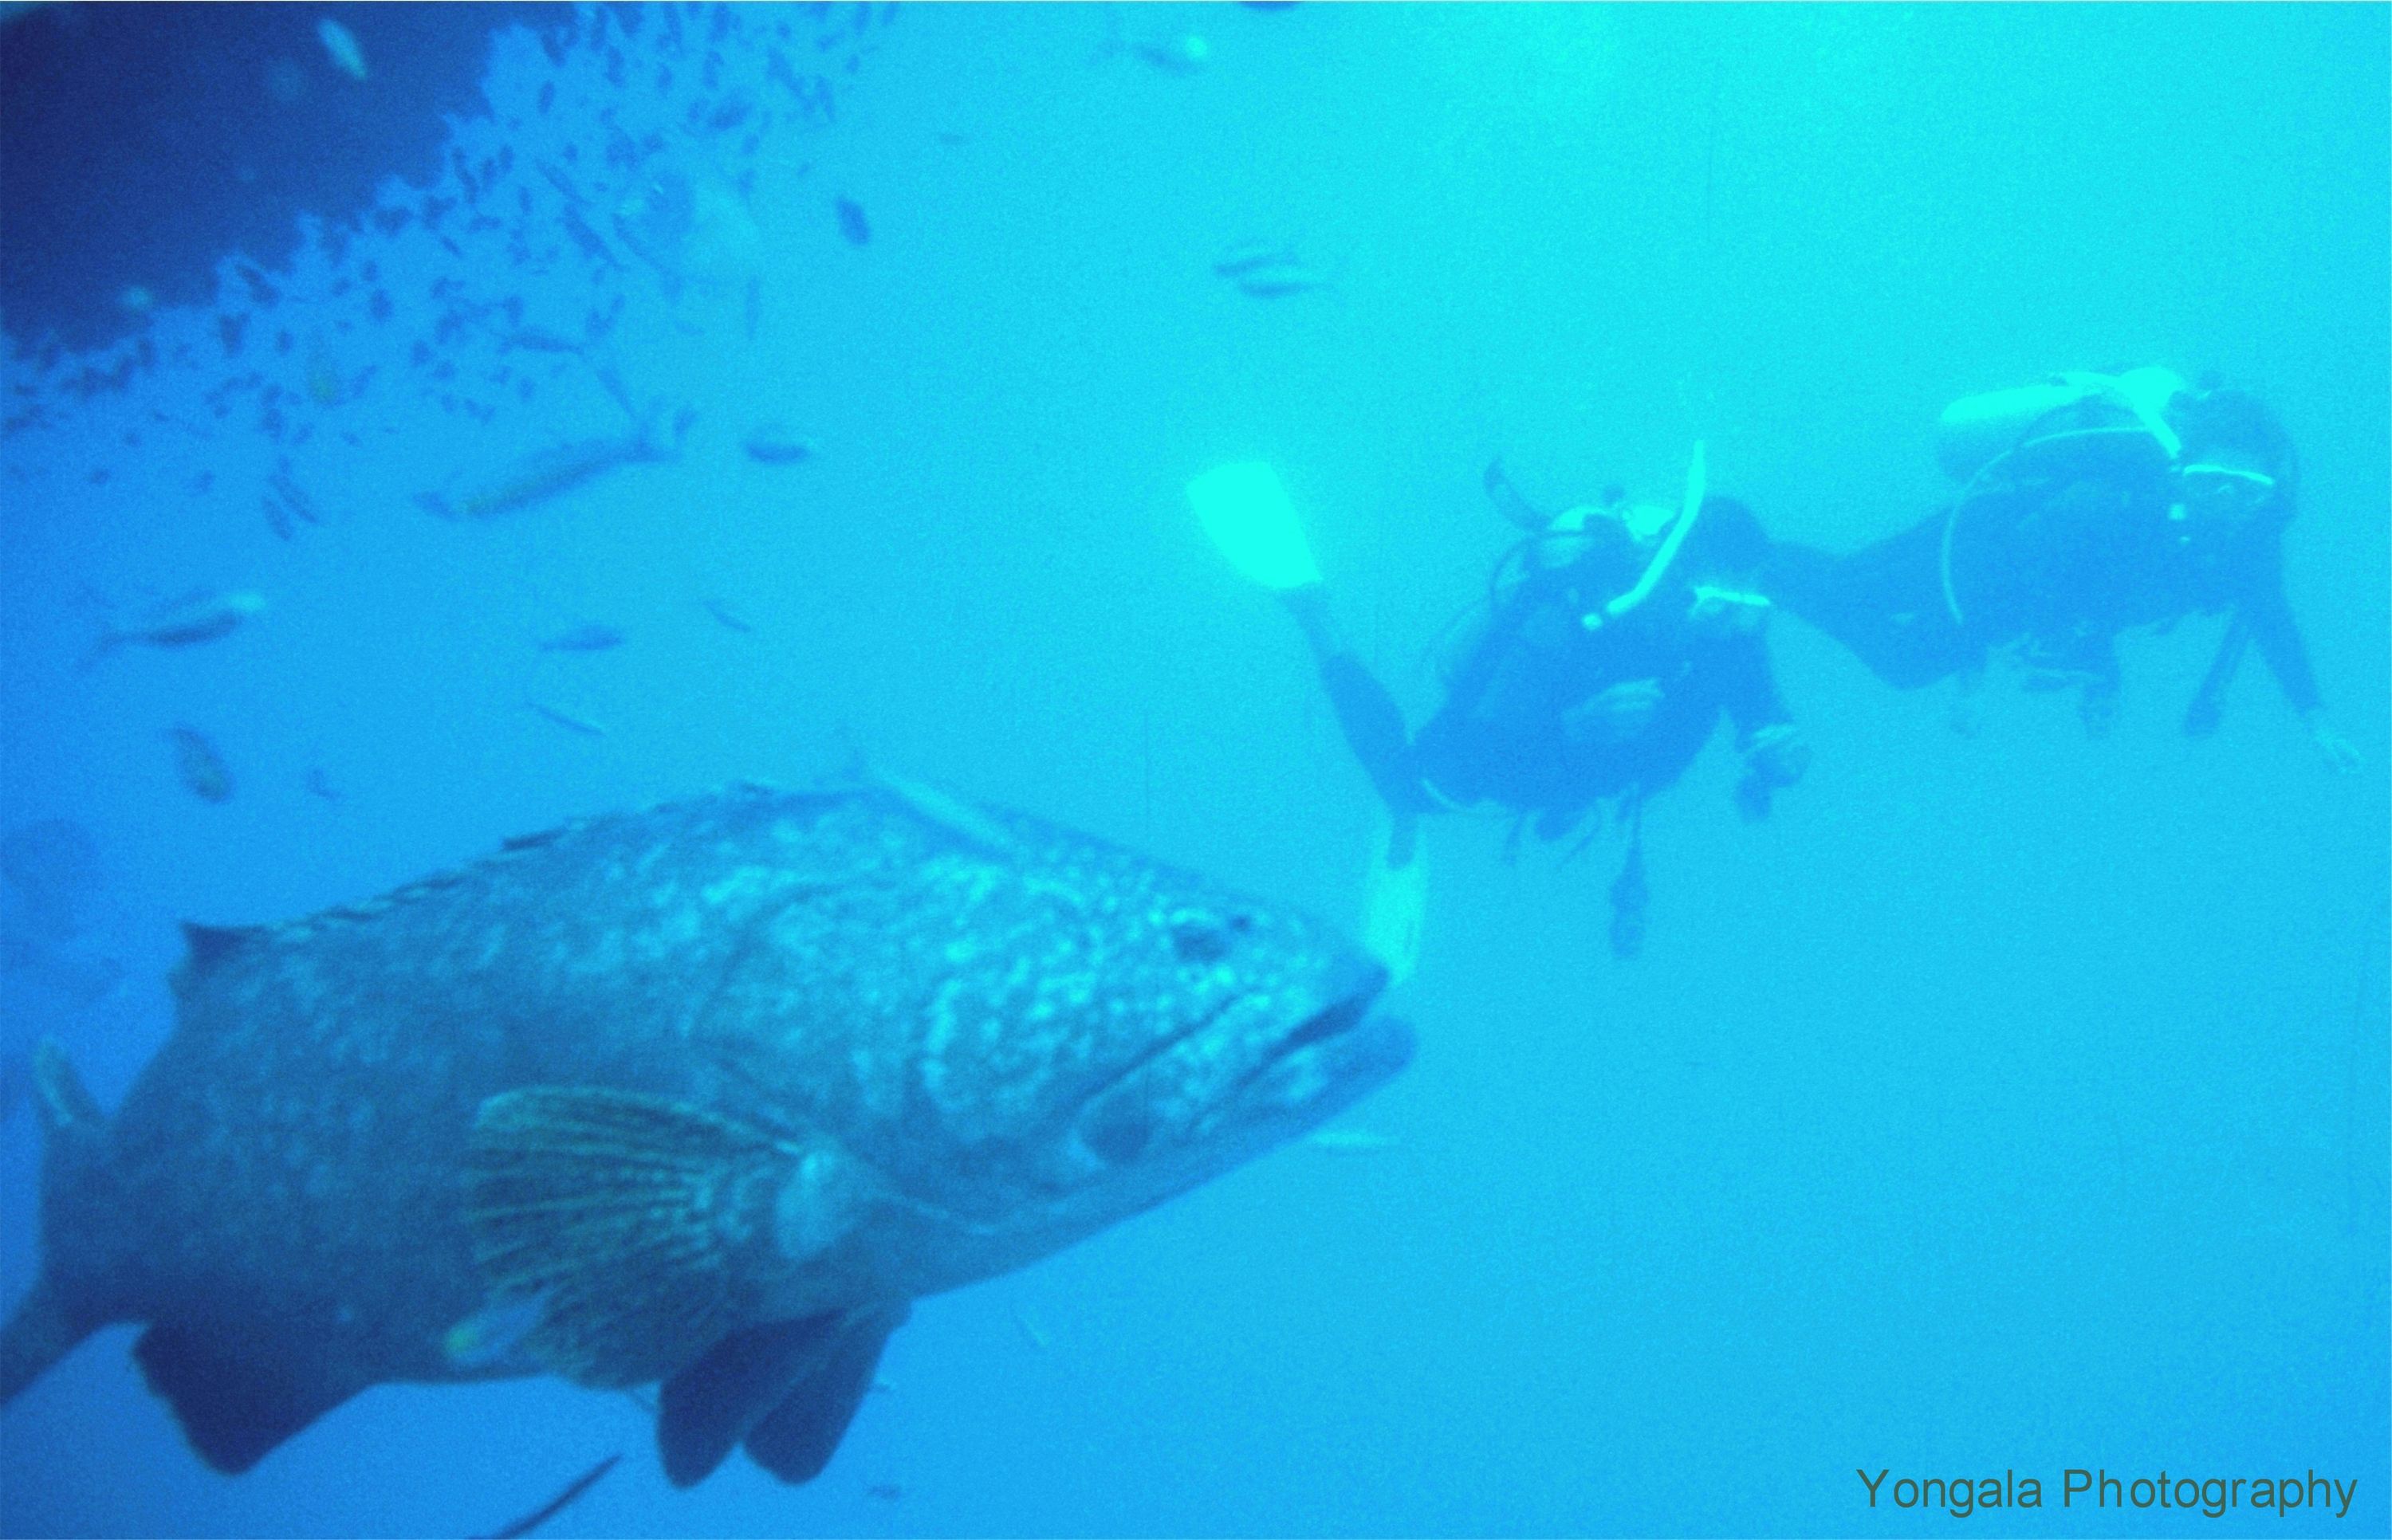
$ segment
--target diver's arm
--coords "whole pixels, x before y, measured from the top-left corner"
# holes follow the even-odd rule
[[[2261,579],[2254,584],[2236,610],[2236,624],[2246,628],[2286,697],[2306,726],[2320,754],[2329,767],[2342,773],[2353,773],[2360,766],[2359,753],[2328,719],[2308,652],[2283,589],[2280,562],[2271,561]]]
[[[2250,627],[2239,613],[2231,618],[2185,717],[2182,729],[2188,737],[2204,738],[2215,734],[2222,717],[2224,695],[2238,670],[2250,641]]]
[[[2246,628],[2294,709],[2307,719],[2323,705],[2308,652],[2285,595],[2280,567],[2271,563],[2268,570],[2242,599],[2236,610],[2236,622]]]
[[[1763,636],[1756,634],[1732,640],[1722,656],[1722,703],[1734,727],[1746,767],[1733,793],[1737,806],[1748,819],[1766,818],[1775,791],[1798,783],[1807,771],[1812,754],[1776,687]]]
[[[1791,723],[1792,717],[1776,685],[1764,638],[1757,634],[1734,638],[1722,645],[1717,662],[1722,705],[1736,731],[1738,749],[1748,748],[1758,734],[1771,727]]]

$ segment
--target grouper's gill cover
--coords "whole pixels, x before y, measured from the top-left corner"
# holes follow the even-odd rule
[[[1203,1180],[1334,1113],[1407,1062],[1409,1030],[1368,1013],[1384,977],[1323,927],[1095,839],[915,787],[878,783],[801,795],[751,787],[566,827],[370,902],[270,927],[192,931],[192,955],[176,977],[180,1025],[112,1120],[102,1120],[56,1053],[43,1059],[45,1271],[0,1339],[0,1402],[100,1325],[146,1322],[136,1356],[207,1459],[238,1470],[366,1385],[552,1370],[593,1386],[664,1381],[658,1438],[672,1479],[696,1481],[737,1444],[784,1480],[808,1480],[829,1457],[909,1300],[1018,1266]]]

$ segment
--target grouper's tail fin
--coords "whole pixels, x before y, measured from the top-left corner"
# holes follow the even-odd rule
[[[5,1405],[102,1323],[85,1318],[68,1296],[72,1291],[61,1284],[60,1249],[69,1227],[65,1217],[84,1202],[106,1153],[106,1119],[55,1041],[45,1039],[36,1048],[33,1060],[34,1102],[44,1132],[41,1203],[43,1264],[32,1288],[0,1328],[0,1405]]]

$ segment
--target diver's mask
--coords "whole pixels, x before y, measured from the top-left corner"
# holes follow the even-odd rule
[[[2278,504],[2281,486],[2276,477],[2258,471],[2210,461],[2196,461],[2180,466],[2176,472],[2177,500],[2170,510],[2170,521],[2243,525],[2258,520]]]
[[[1766,595],[1748,589],[1698,583],[1693,586],[1688,616],[1691,624],[1704,633],[1716,636],[1741,635],[1758,631],[1765,623],[1773,604]]]

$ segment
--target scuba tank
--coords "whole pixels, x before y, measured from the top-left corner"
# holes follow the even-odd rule
[[[2060,412],[2099,400],[2126,408],[2137,421],[2134,426],[2117,431],[2148,433],[2172,459],[2181,452],[2181,443],[2164,415],[2169,403],[2188,387],[2183,378],[2164,369],[2143,368],[2114,376],[2080,372],[2064,373],[2036,383],[1963,397],[1948,406],[1939,417],[1937,456],[1939,466],[1955,481],[1972,483],[1990,464],[2030,440],[2036,426]]]
[[[1945,517],[1937,566],[1944,606],[1956,626],[1968,624],[1953,574],[1953,547],[1961,516],[2021,452],[2066,439],[2130,437],[2146,441],[2172,469],[2182,456],[2182,440],[2164,416],[2168,406],[2190,388],[2181,376],[2162,368],[2147,367],[2112,375],[2078,371],[2063,373],[2037,383],[1964,397],[1950,404],[1939,417],[1937,459],[1946,474],[1963,483]],[[2099,405],[2125,411],[2132,420],[2124,423],[2085,424],[2071,421],[2077,409]]]

